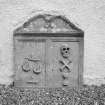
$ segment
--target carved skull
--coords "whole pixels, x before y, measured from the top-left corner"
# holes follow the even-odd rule
[[[70,54],[70,47],[67,45],[62,45],[60,49],[61,53],[64,58],[68,58]]]

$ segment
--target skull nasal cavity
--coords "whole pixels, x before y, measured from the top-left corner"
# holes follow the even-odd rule
[[[68,51],[65,52],[68,53]]]

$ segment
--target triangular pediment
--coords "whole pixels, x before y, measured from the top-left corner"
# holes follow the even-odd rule
[[[83,31],[78,28],[73,24],[66,18],[63,16],[57,16],[46,14],[42,15],[39,15],[32,18],[23,24],[24,25],[15,30],[15,33],[76,33],[81,32]]]

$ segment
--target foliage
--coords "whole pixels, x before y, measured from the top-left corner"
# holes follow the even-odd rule
[[[97,105],[105,105],[105,85],[97,86],[92,86],[84,85],[80,89],[76,89],[70,88],[72,89],[66,88],[68,89],[58,88],[41,88],[33,89],[19,88],[13,87],[7,86],[9,87],[2,86],[0,89],[0,105]]]

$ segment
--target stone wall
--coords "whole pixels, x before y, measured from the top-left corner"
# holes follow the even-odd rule
[[[34,16],[39,13],[45,13],[43,12],[49,13],[65,15],[72,22],[83,30],[85,34],[84,41],[84,68],[84,82],[88,84],[97,84],[104,83],[105,81],[104,79],[105,75],[105,48],[105,21],[105,0],[0,0],[0,83],[3,84],[10,84],[13,80],[12,78],[14,73],[13,66],[13,31],[20,26],[26,21],[30,18]]]

